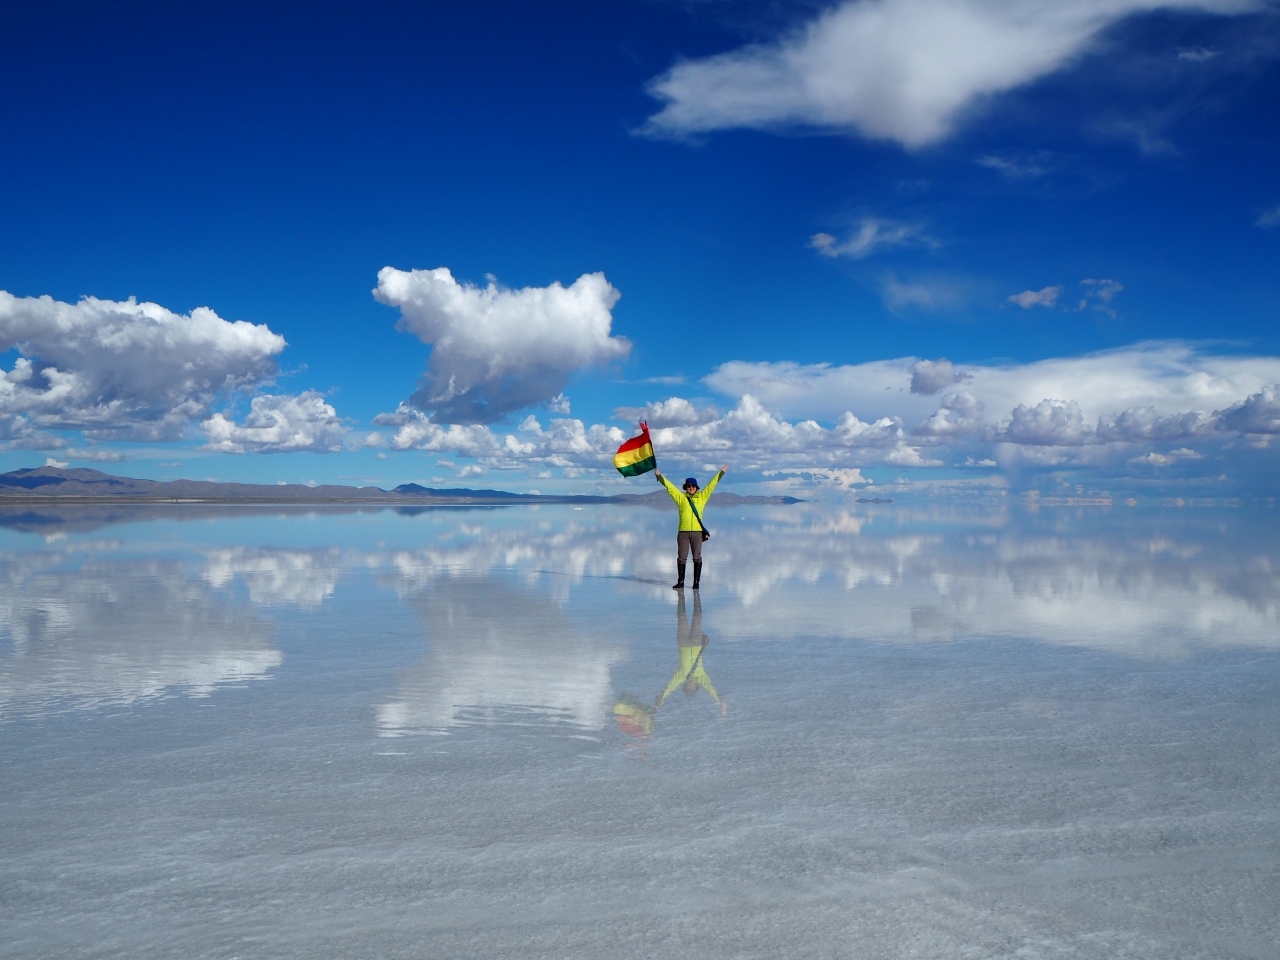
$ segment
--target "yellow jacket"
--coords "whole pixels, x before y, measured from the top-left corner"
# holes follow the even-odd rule
[[[689,503],[690,499],[681,488],[677,487],[663,475],[658,477],[679,509],[679,531],[698,531],[702,529]],[[705,522],[705,505],[723,474],[722,470],[716,474],[706,486],[702,488],[691,498]]]

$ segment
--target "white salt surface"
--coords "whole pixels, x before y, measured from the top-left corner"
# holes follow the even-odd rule
[[[0,956],[20,958],[550,958],[1005,957],[1278,958],[1280,953],[1280,525],[1271,511],[1015,510],[950,515],[895,506],[864,512],[807,506],[707,514],[713,529],[702,596],[679,607],[671,583],[672,517],[644,508],[554,508],[171,520],[0,534]],[[706,636],[696,667],[716,692],[682,690],[678,640]]]

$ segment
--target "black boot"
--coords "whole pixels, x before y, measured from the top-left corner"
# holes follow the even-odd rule
[[[692,588],[698,591],[703,562],[699,560],[694,560],[694,578]]]
[[[673,589],[682,589],[685,583],[686,565],[686,561],[677,561],[678,577],[678,582],[673,585]]]

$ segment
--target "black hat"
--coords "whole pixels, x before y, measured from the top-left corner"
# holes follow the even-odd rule
[[[696,479],[697,478],[689,477],[684,482],[683,486],[686,487],[690,486],[699,487],[699,485]]]

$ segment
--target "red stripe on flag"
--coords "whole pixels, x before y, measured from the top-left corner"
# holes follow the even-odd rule
[[[649,431],[646,423],[642,425],[642,433],[638,436],[624,442],[617,450],[619,454],[636,449],[650,443]]]

